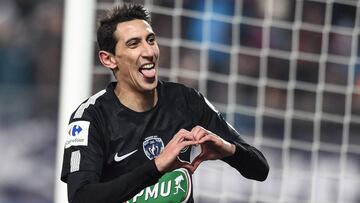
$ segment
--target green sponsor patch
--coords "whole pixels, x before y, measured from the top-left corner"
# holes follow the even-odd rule
[[[129,203],[153,203],[151,202],[158,203],[175,203],[186,202],[190,196],[191,190],[191,183],[190,176],[186,169],[181,168],[164,174],[155,185],[150,186],[146,188],[141,191],[131,199],[126,202]]]

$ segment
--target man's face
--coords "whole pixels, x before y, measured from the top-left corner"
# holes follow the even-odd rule
[[[157,83],[157,72],[156,68],[158,64],[159,56],[159,49],[155,39],[155,35],[150,25],[146,21],[137,19],[130,21],[119,23],[114,34],[117,41],[115,49],[115,58],[117,66],[119,70],[116,75],[121,87],[126,90],[143,92],[156,89]]]

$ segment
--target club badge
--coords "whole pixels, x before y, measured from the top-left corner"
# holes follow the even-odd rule
[[[146,138],[143,143],[143,149],[146,156],[151,160],[158,156],[164,147],[164,143],[163,143],[162,139],[155,135],[156,136],[151,136]]]

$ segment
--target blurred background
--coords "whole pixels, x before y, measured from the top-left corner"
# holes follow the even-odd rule
[[[0,148],[2,152],[0,156],[0,203],[18,203],[22,202],[41,203],[53,202],[55,151],[56,142],[59,80],[61,50],[63,2],[48,0],[0,0]]]
[[[205,203],[266,202],[319,202],[360,203],[360,88],[360,1],[352,0],[159,0],[128,1],[98,0],[94,20],[100,16],[115,3],[134,2],[144,4],[152,11],[152,26],[157,35],[161,52],[159,74],[163,80],[180,82],[199,90],[221,111],[228,121],[242,134],[244,139],[263,151],[269,162],[271,169],[268,179],[261,183],[244,179],[235,170],[220,162],[208,162],[202,165],[194,175],[195,202]],[[6,152],[0,154],[0,203],[54,203],[55,165],[60,78],[63,16],[64,2],[59,0],[0,0],[0,149]],[[93,40],[95,48],[93,66],[92,93],[102,90],[112,78],[112,74],[100,65],[96,57],[97,47]]]

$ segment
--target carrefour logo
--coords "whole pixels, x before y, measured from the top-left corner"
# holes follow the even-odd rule
[[[65,148],[68,148],[72,146],[87,146],[88,142],[88,138],[90,122],[88,121],[77,121],[70,123],[68,129],[68,134],[66,138],[65,144]]]
[[[176,203],[185,202],[189,199],[191,191],[191,177],[186,169],[181,168],[168,173],[167,173],[160,178],[158,182],[154,185],[146,188],[141,191],[131,199],[126,202],[128,203],[150,203],[154,202],[159,203]]]
[[[75,136],[79,134],[82,130],[81,126],[79,125],[75,125],[72,127],[73,128],[69,130],[72,131],[68,133],[71,134],[73,136]]]

